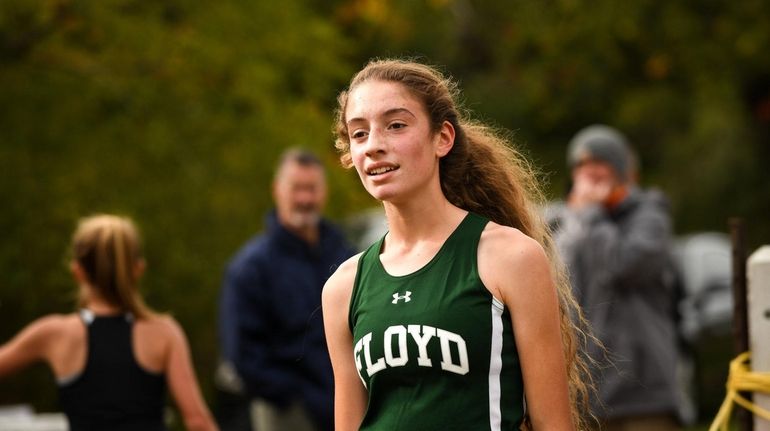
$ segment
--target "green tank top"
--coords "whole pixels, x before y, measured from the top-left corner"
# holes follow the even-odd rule
[[[360,429],[381,431],[404,430],[518,430],[524,413],[523,383],[509,312],[484,286],[478,275],[477,250],[481,233],[489,221],[470,212],[442,246],[432,260],[419,270],[405,276],[391,276],[385,270],[379,258],[384,237],[367,249],[360,258],[350,305],[349,320],[354,342],[354,356],[359,375],[368,392],[368,406]]]

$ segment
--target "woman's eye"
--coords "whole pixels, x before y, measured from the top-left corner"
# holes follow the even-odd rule
[[[352,133],[351,136],[352,139],[358,139],[362,138],[366,136],[366,132],[362,130],[357,130]]]
[[[390,128],[395,129],[400,129],[406,127],[406,124],[402,123],[392,123],[390,126]]]

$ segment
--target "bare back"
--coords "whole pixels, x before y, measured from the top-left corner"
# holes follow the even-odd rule
[[[77,313],[62,315],[50,315],[37,320],[30,325],[0,350],[0,375],[6,363],[11,368],[21,367],[30,362],[41,361],[47,362],[58,382],[66,381],[82,373],[85,368],[88,354],[87,329],[82,317]],[[155,374],[164,372],[171,343],[168,317],[155,317],[154,318],[137,320],[133,326],[132,349],[136,362],[147,371]],[[16,350],[14,346],[23,347]]]
[[[140,367],[151,373],[165,373],[168,386],[181,413],[187,429],[194,430],[213,430],[217,428],[200,392],[193,367],[188,344],[182,328],[171,316],[159,316],[146,319],[137,319],[132,330],[132,349],[135,360]],[[80,315],[74,313],[63,315],[51,315],[40,318],[26,327],[11,340],[0,346],[0,377],[16,372],[35,362],[46,362],[51,368],[57,380],[61,382],[77,377],[85,368],[88,349],[86,326]]]

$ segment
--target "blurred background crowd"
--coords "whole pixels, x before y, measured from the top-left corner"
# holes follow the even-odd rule
[[[461,82],[467,107],[477,116],[513,132],[520,149],[534,160],[548,186],[549,199],[564,199],[569,176],[565,160],[567,142],[580,127],[601,121],[624,131],[638,153],[642,184],[664,190],[670,201],[674,228],[683,254],[693,247],[694,234],[708,232],[692,255],[711,250],[712,264],[692,264],[691,277],[728,283],[725,231],[728,217],[742,217],[746,223],[750,250],[770,242],[770,61],[770,4],[763,0],[610,1],[332,0],[187,2],[180,0],[112,0],[85,2],[66,0],[4,0],[0,5],[0,226],[0,341],[5,341],[35,316],[73,310],[72,282],[66,268],[68,239],[77,218],[99,211],[131,215],[142,229],[150,271],[142,286],[146,300],[160,311],[170,310],[187,332],[204,395],[213,402],[213,379],[218,357],[216,305],[225,264],[244,239],[263,229],[263,215],[272,205],[270,186],[275,161],[286,147],[301,145],[315,150],[328,167],[329,197],[326,215],[347,227],[353,243],[366,229],[359,214],[376,205],[359,184],[355,173],[338,167],[331,131],[335,98],[352,74],[373,56],[413,57],[443,67]],[[728,358],[732,357],[728,318],[723,318],[699,340],[698,325],[686,321],[697,353],[699,417],[709,420],[722,400]],[[0,383],[0,405],[30,403],[39,411],[57,410],[56,389],[43,365]]]

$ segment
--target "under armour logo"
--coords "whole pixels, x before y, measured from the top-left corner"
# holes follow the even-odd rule
[[[393,296],[392,304],[397,304],[399,300],[404,300],[404,302],[408,302],[411,301],[411,291],[405,291],[407,292],[403,295],[399,295],[398,293],[395,293],[391,296]]]

